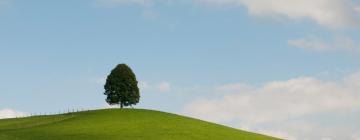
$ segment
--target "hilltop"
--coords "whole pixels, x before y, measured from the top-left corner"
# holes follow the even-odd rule
[[[268,140],[277,139],[271,137],[235,129],[199,120],[163,112],[139,109],[106,109],[102,110],[99,110],[48,116],[37,116],[25,118],[11,119],[0,120],[0,140],[11,140],[117,140],[121,139],[128,140],[243,140]]]

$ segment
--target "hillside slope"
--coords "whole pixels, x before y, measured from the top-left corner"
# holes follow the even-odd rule
[[[12,119],[0,120],[0,139],[3,140],[122,140],[120,139],[129,140],[270,140],[274,138],[235,129],[190,118],[162,112],[148,110],[134,109],[108,109],[104,110],[100,110],[84,112],[59,115],[33,117],[18,119]]]

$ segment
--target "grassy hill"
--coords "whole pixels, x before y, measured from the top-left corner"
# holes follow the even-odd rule
[[[194,140],[271,140],[275,138],[253,133],[243,131],[215,124],[194,119],[167,113],[155,111],[136,109],[108,109],[104,110],[100,110],[59,115],[45,116],[41,116],[17,119],[10,119],[0,120],[0,139],[3,140]]]

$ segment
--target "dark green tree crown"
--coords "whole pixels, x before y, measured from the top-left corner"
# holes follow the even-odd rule
[[[125,106],[136,105],[139,101],[140,95],[138,85],[137,87],[138,82],[135,75],[131,69],[130,67],[129,67],[125,64],[120,64],[116,66],[116,68],[112,70],[110,74],[107,78],[106,83],[104,87],[105,89],[105,93],[104,93],[107,97],[105,101],[111,105],[119,104],[122,106],[120,107]]]

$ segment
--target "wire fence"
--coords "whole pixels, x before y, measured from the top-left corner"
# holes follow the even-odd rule
[[[63,109],[56,112],[44,112],[30,113],[26,113],[15,115],[16,116],[12,118],[23,118],[34,117],[45,116],[62,115],[72,114],[76,113],[92,111],[97,110],[104,109],[108,109],[113,107],[103,107],[101,108],[71,108]]]

